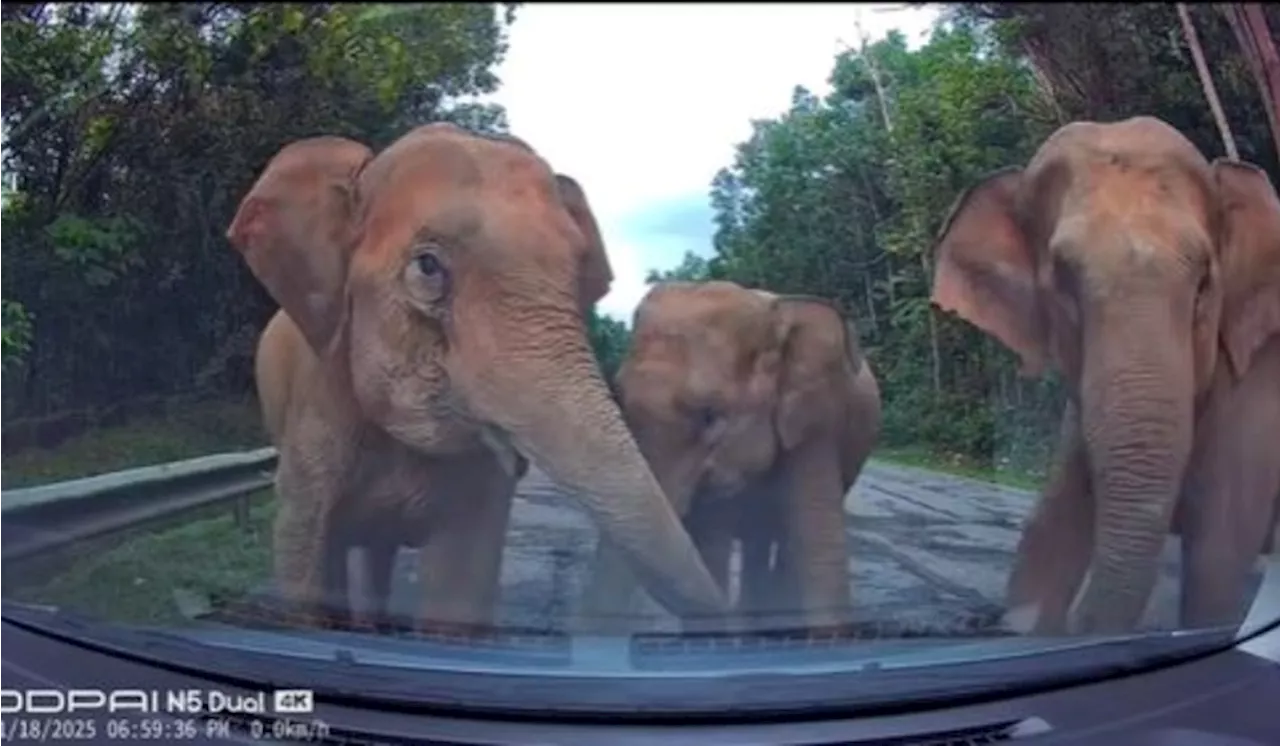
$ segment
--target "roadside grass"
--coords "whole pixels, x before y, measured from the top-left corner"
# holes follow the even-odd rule
[[[159,416],[139,418],[121,426],[92,430],[72,438],[53,449],[31,449],[5,455],[0,466],[0,487],[8,489],[90,476],[135,467],[198,457],[212,453],[256,448],[267,444],[267,437],[261,426],[257,406],[250,398],[208,402],[174,409]]]
[[[70,550],[77,556],[60,572],[45,582],[31,583],[16,573],[5,572],[5,599],[59,606],[115,623],[177,624],[226,598],[240,597],[269,579],[271,526],[276,506],[271,489],[252,495],[248,525],[237,526],[230,510],[155,530],[141,529],[115,541],[104,551],[98,551],[93,542]],[[6,489],[36,485],[211,454],[260,447],[267,443],[256,404],[249,398],[207,402],[171,410],[159,416],[137,418],[121,426],[93,430],[70,439],[53,449],[31,449],[3,456],[1,486]]]
[[[994,465],[989,462],[981,462],[961,454],[940,454],[923,446],[882,448],[878,449],[872,454],[871,459],[899,465],[915,467],[1020,489],[1035,491],[1043,485],[1044,473],[1029,469],[1012,466]]]
[[[253,494],[247,526],[237,526],[230,512],[153,532],[140,531],[101,553],[87,553],[43,585],[10,587],[5,596],[13,600],[61,607],[112,623],[179,625],[222,604],[226,600],[239,598],[268,581],[271,566],[270,538],[276,503],[271,489]]]

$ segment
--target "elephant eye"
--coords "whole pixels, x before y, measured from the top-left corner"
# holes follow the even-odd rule
[[[439,259],[435,254],[427,252],[419,255],[415,260],[419,270],[424,277],[431,278],[443,274],[444,269]]]
[[[695,420],[699,428],[704,430],[709,428],[716,422],[716,414],[715,410],[709,407],[699,407],[695,413]]]
[[[445,263],[435,250],[429,248],[416,252],[410,264],[405,268],[407,285],[413,297],[421,304],[433,304],[443,301],[449,293],[449,274]]]

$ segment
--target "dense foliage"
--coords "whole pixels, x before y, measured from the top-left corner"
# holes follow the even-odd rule
[[[3,227],[4,412],[6,420],[195,388],[225,391],[247,388],[253,342],[275,306],[227,245],[223,235],[239,200],[270,156],[291,139],[325,133],[349,136],[379,148],[413,124],[444,118],[487,130],[505,131],[505,114],[495,107],[466,103],[467,98],[497,89],[493,69],[503,56],[514,5],[458,4],[14,4],[3,6],[3,117],[6,140]]]
[[[466,100],[496,88],[495,68],[516,5],[106,4],[9,4],[3,7],[5,166],[2,316],[5,420],[196,388],[238,392],[248,388],[252,344],[274,306],[222,237],[238,200],[270,155],[290,139],[322,133],[347,134],[379,148],[409,125],[444,117],[484,130],[505,131],[504,112]],[[936,314],[928,304],[929,249],[950,204],[963,188],[988,171],[1025,161],[1045,135],[1067,120],[1154,114],[1182,129],[1211,157],[1224,148],[1172,4],[1129,5],[971,4],[949,6],[930,43],[913,51],[898,34],[837,56],[825,99],[797,87],[788,113],[760,122],[710,189],[717,227],[713,246],[663,276],[734,279],[748,285],[829,296],[855,318],[884,390],[887,445],[921,445],[978,458],[1039,463],[1061,396],[1053,380],[1018,379],[1011,355],[962,322]],[[1241,156],[1280,174],[1262,97],[1225,19],[1210,5],[1190,8]],[[595,314],[589,326],[605,372],[612,375],[626,346],[626,328]],[[1271,29],[1280,29],[1280,12],[1266,6]]]
[[[881,383],[886,404],[885,445],[928,447],[1001,465],[1040,467],[1059,411],[1061,392],[1053,378],[1031,381],[1017,377],[1015,358],[966,323],[934,312],[928,303],[930,249],[951,204],[964,188],[992,170],[1024,163],[1046,135],[1072,119],[1114,120],[1143,113],[1158,116],[1184,131],[1211,158],[1224,152],[1172,5],[967,4],[950,7],[927,45],[910,52],[900,34],[838,56],[829,79],[834,91],[823,99],[797,87],[789,111],[776,120],[754,122],[754,136],[738,146],[735,162],[717,174],[710,190],[717,228],[709,256],[688,255],[681,266],[650,278],[723,278],[777,291],[813,293],[836,299],[856,322]],[[1260,95],[1225,21],[1207,5],[1191,9],[1242,157],[1267,167],[1278,184],[1280,175]]]

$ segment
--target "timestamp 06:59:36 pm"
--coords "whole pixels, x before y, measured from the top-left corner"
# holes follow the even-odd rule
[[[186,743],[221,740],[230,738],[275,739],[298,741],[321,740],[327,736],[328,727],[320,721],[283,718],[262,718],[251,716],[233,716],[206,715],[198,717],[148,716],[108,716],[100,713],[96,715],[4,715],[0,741],[15,743],[55,743],[129,741],[160,743]]]

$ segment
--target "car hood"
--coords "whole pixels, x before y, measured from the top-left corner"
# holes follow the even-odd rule
[[[526,635],[445,642],[430,640],[386,638],[338,631],[259,631],[213,624],[196,628],[155,630],[202,645],[316,661],[340,661],[374,667],[512,676],[641,677],[719,677],[743,674],[826,674],[931,668],[1111,647],[1137,646],[1146,651],[1197,646],[1208,641],[1229,642],[1232,630],[1158,632],[1090,638],[1051,637],[939,638],[869,641],[792,638],[779,645],[748,636],[647,640],[646,636]]]

